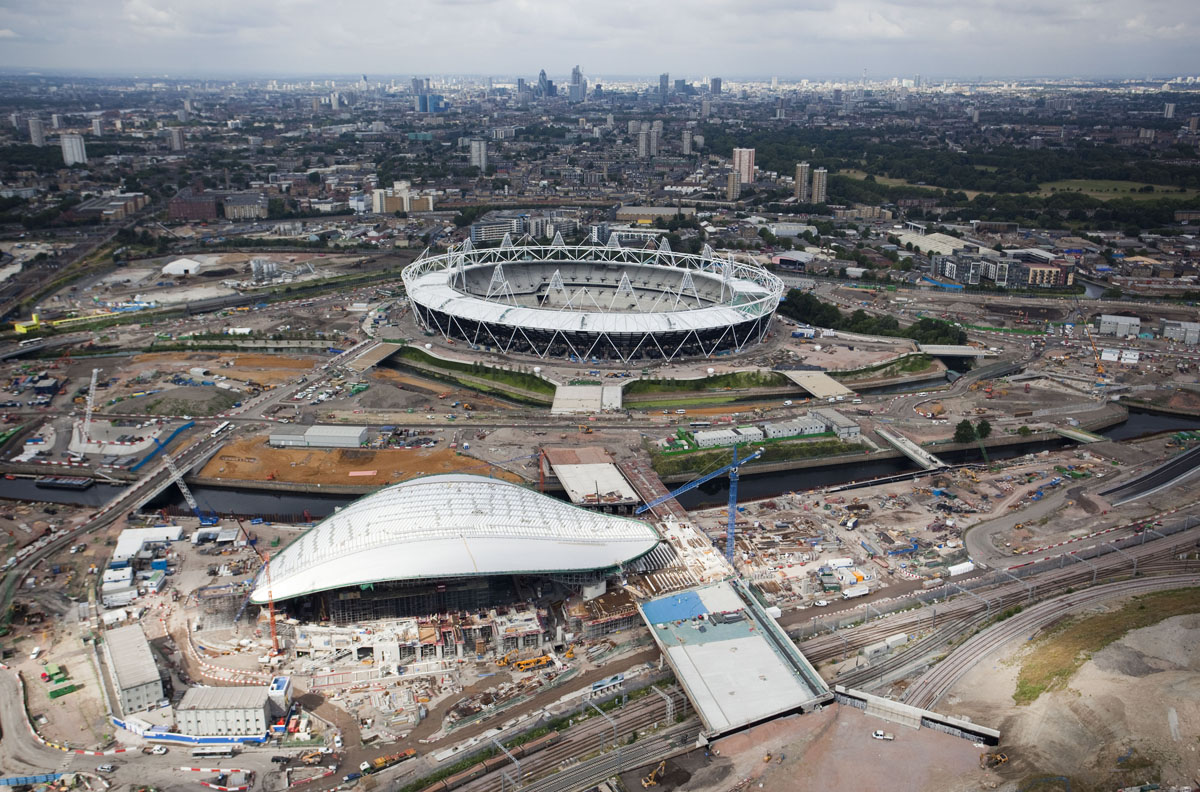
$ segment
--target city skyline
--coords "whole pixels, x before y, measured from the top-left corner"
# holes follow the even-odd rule
[[[1166,0],[1151,0],[1133,7],[1111,0],[1043,4],[946,3],[941,0],[806,0],[797,4],[765,0],[734,5],[716,2],[645,4],[525,1],[517,11],[494,0],[453,0],[443,3],[359,6],[355,15],[341,5],[295,0],[260,0],[248,3],[103,0],[62,14],[47,6],[0,8],[0,68],[12,70],[173,76],[207,74],[277,75],[382,73],[533,74],[550,64],[556,73],[568,74],[573,63],[585,61],[585,73],[651,77],[666,71],[696,81],[719,74],[729,79],[814,79],[901,76],[922,73],[933,79],[1014,79],[1040,77],[1172,77],[1195,68],[1189,43],[1200,29],[1200,7]],[[697,47],[695,43],[713,40],[720,47]],[[520,41],[537,41],[539,46],[513,46]]]

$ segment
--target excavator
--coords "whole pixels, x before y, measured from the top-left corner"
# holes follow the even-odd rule
[[[496,665],[499,667],[507,667],[517,654],[516,650],[513,650],[496,660]]]
[[[1004,753],[994,753],[984,752],[980,758],[980,768],[987,769],[995,768],[1007,763],[1009,757]]]
[[[659,765],[646,776],[641,779],[642,788],[647,788],[658,785],[657,779],[665,770],[665,759],[659,763]]]

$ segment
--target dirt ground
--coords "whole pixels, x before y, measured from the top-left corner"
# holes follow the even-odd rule
[[[715,742],[718,755],[698,767],[684,761],[685,772],[675,772],[669,762],[662,792],[678,789],[688,792],[725,792],[740,786],[777,790],[836,789],[885,789],[894,792],[954,792],[979,789],[987,776],[978,769],[978,750],[968,741],[926,729],[903,728],[848,707],[834,705],[819,712],[780,719]],[[896,741],[876,741],[869,734],[878,728],[896,734]],[[769,752],[772,761],[762,761]],[[683,783],[671,784],[675,777]]]
[[[1200,754],[1196,740],[1200,724],[1200,614],[1173,617],[1153,626],[1133,631],[1098,652],[1077,671],[1063,690],[1043,694],[1029,706],[1015,706],[1013,699],[1020,662],[1026,650],[1026,639],[1017,640],[964,677],[937,706],[942,713],[969,717],[1002,730],[1001,748],[1011,759],[1000,775],[1021,784],[1043,775],[1069,776],[1073,790],[1104,790],[1151,781],[1167,784],[1189,784],[1200,778]]]
[[[253,353],[241,354],[223,354],[211,352],[196,352],[183,356],[178,353],[148,353],[135,356],[132,361],[140,366],[151,363],[154,368],[160,367],[183,371],[191,367],[202,366],[222,375],[239,380],[253,380],[266,385],[278,384],[295,378],[300,372],[314,368],[321,362],[320,358],[294,357]]]
[[[446,448],[422,449],[349,449],[270,448],[264,435],[234,440],[205,466],[201,473],[203,478],[249,480],[275,480],[285,482],[360,485],[381,485],[436,473],[469,472],[488,475],[488,466],[476,459]],[[494,476],[516,481],[520,479],[499,470]],[[350,472],[375,471],[373,475],[350,476]]]

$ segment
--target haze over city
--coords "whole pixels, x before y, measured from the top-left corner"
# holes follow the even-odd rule
[[[927,0],[698,0],[658,2],[575,0],[419,0],[401,3],[304,0],[99,0],[74,5],[68,14],[55,4],[8,2],[0,10],[0,68],[90,73],[189,76],[391,75],[418,72],[444,74],[520,74],[547,68],[559,75],[580,61],[590,76],[640,76],[666,70],[699,78],[722,73],[729,79],[859,77],[865,68],[871,78],[924,74],[932,78],[1093,77],[1170,77],[1195,64],[1195,42],[1200,34],[1200,4],[1179,0],[1082,0],[1006,2]]]

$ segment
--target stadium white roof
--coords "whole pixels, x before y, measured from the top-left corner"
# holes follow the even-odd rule
[[[712,305],[692,309],[638,313],[608,313],[596,311],[556,310],[507,304],[463,293],[449,285],[446,271],[431,271],[407,286],[410,299],[432,309],[451,314],[461,319],[520,327],[530,330],[624,334],[701,330],[741,323],[755,317],[759,313],[753,310],[747,311],[726,305]],[[747,279],[731,279],[727,287],[745,296],[744,302],[748,303],[766,298],[769,293],[767,289]]]
[[[505,574],[542,574],[610,568],[638,558],[655,548],[660,538],[651,526],[639,521],[585,510],[505,481],[467,474],[444,474],[415,479],[386,487],[357,501],[317,524],[274,556],[270,562],[270,593],[278,600],[355,585],[388,581]],[[261,604],[269,598],[266,576],[260,574],[251,600]]]

